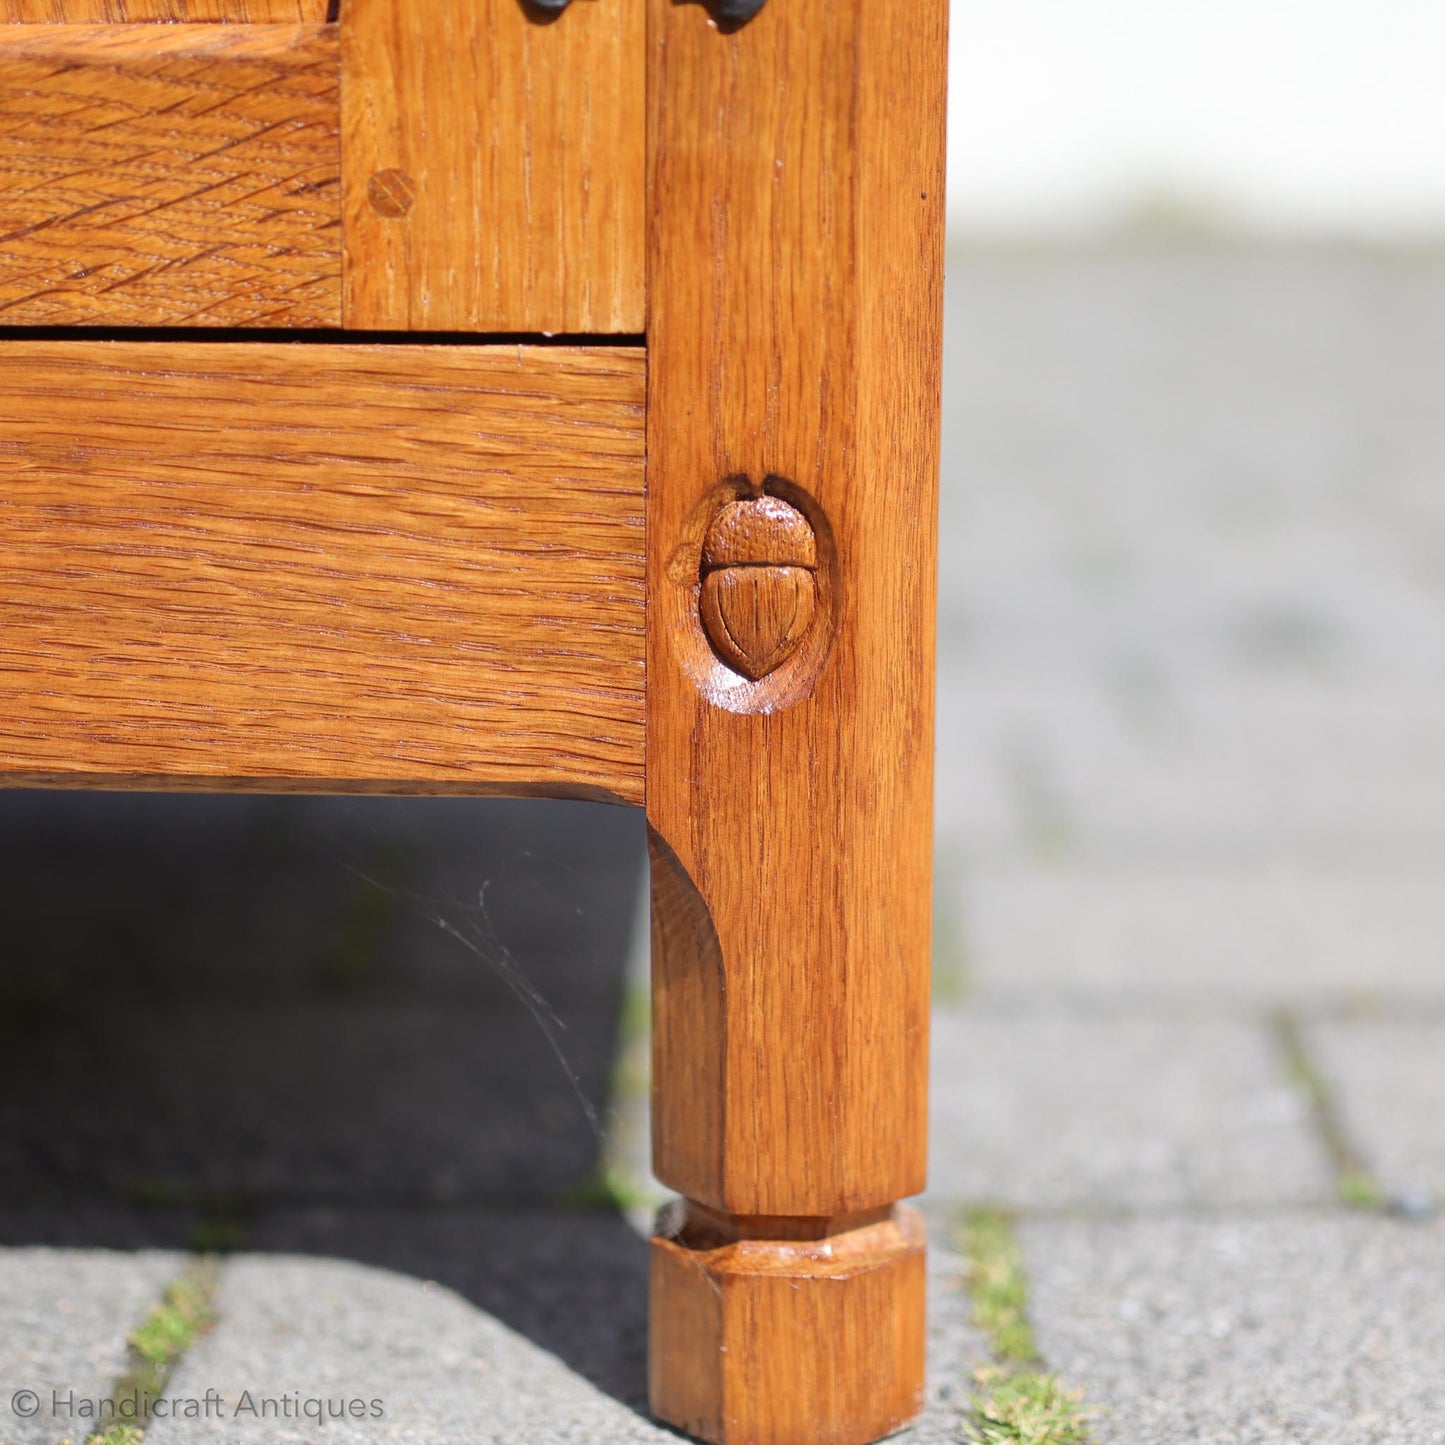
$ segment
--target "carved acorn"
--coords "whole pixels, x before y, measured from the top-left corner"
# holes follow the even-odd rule
[[[817,544],[812,528],[801,512],[777,497],[764,495],[732,502],[721,508],[710,524],[703,543],[700,609],[704,629],[715,651],[729,667],[755,681],[776,670],[803,643],[816,611]]]

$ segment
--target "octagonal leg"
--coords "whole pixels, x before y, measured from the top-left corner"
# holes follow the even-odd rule
[[[701,5],[649,0],[648,801],[653,867],[654,1171],[684,1198],[653,1239],[651,1399],[663,1419],[726,1445],[859,1445],[894,1430],[917,1409],[922,1389],[923,1245],[915,1220],[896,1203],[922,1190],[925,1174],[936,497],[942,261],[942,154],[946,0],[769,0],[747,24],[723,26]]]
[[[653,1408],[664,1418],[701,1439],[768,1445],[843,1445],[891,1434],[919,1409],[923,1373],[925,1258],[922,1221],[914,1210],[901,1208],[832,1221],[736,1220],[680,1203],[663,1212],[653,1243],[651,1302],[656,1327],[650,1365]]]

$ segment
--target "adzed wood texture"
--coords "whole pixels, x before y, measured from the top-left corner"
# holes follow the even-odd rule
[[[510,0],[346,0],[342,28],[344,47],[345,322],[355,328],[640,334],[644,326],[645,225],[644,0],[580,0],[558,14]]]
[[[339,42],[336,26],[0,25],[0,325],[237,326],[323,327],[340,325],[341,245],[340,223]]]
[[[0,21],[15,23],[118,24],[141,22],[322,23],[328,18],[328,0],[0,0]]]
[[[661,1226],[654,1241],[651,1387],[654,1409],[677,1426],[729,1445],[855,1445],[896,1429],[922,1403],[922,1244],[889,1208],[925,1185],[933,726],[933,646],[941,315],[946,0],[771,0],[748,24],[720,28],[701,5],[649,0],[648,649],[647,811],[653,854],[654,1172],[725,1225],[740,1243],[720,1246]],[[763,495],[801,511],[817,541],[815,610],[793,652],[759,677],[731,667],[707,639],[700,580],[709,525],[729,504]]]
[[[633,348],[581,348],[8,341],[0,350],[0,782],[229,788],[540,793],[641,801],[643,750],[643,355]]]

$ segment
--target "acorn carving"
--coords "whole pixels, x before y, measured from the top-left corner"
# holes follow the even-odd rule
[[[735,671],[755,681],[773,672],[799,648],[812,624],[817,605],[817,544],[812,528],[800,511],[778,498],[766,495],[734,501],[721,508],[710,524],[703,543],[700,609],[703,627],[717,655]]]

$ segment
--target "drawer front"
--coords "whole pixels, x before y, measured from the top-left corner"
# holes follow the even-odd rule
[[[331,11],[316,0],[2,0],[13,23],[0,23],[0,325],[206,326],[640,335],[644,325],[644,0],[579,0],[557,15],[511,0],[342,0],[339,24],[209,22],[322,20]]]
[[[645,323],[645,0],[574,0],[560,15],[508,0],[343,0],[345,311],[348,325],[379,328],[641,334]]]
[[[0,20],[21,25],[120,25],[163,22],[176,26],[191,22],[226,23],[230,25],[296,25],[307,22],[318,25],[328,17],[328,0],[0,0]]]
[[[643,357],[637,349],[39,341],[0,346],[0,779],[12,786],[131,782],[167,786],[550,793],[641,801],[643,749]]]
[[[341,325],[339,45],[334,26],[195,25],[0,25],[0,325],[35,325],[328,327]]]
[[[0,22],[93,24],[218,22],[233,23],[320,23],[328,19],[328,0],[0,0]]]

